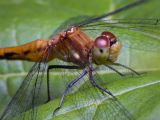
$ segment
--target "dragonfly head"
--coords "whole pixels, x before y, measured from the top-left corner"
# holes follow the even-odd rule
[[[93,59],[96,64],[110,64],[116,61],[118,57],[121,47],[121,45],[118,40],[116,36],[110,32],[103,32],[100,36],[95,39],[93,51]]]

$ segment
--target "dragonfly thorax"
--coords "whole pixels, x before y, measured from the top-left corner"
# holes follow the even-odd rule
[[[118,57],[121,47],[121,45],[116,37],[110,32],[103,32],[102,34],[95,39],[93,51],[93,59],[96,64],[110,64],[116,61]]]

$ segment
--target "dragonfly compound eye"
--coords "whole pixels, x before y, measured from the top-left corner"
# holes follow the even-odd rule
[[[110,46],[114,45],[117,41],[117,39],[115,35],[110,32],[103,32],[101,35],[106,37],[106,39],[107,37],[110,42]]]
[[[100,49],[104,48],[109,47],[109,41],[107,37],[103,36],[100,36],[96,38],[95,42],[95,46]]]

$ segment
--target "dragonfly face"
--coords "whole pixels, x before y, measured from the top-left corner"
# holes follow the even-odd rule
[[[111,64],[116,61],[120,51],[121,47],[121,45],[115,35],[114,35],[110,32],[103,32],[100,36],[96,38],[93,50],[93,58],[95,63],[98,64]]]

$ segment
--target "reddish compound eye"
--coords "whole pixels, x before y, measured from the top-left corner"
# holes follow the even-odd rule
[[[100,36],[96,38],[95,43],[96,47],[100,48],[104,48],[109,46],[109,42],[107,38],[104,36]]]
[[[104,32],[100,35],[107,37],[110,42],[110,46],[111,46],[117,42],[117,39],[115,35],[110,32]]]
[[[109,40],[117,38],[115,36],[115,35],[110,32],[104,32],[100,35],[107,37]]]

